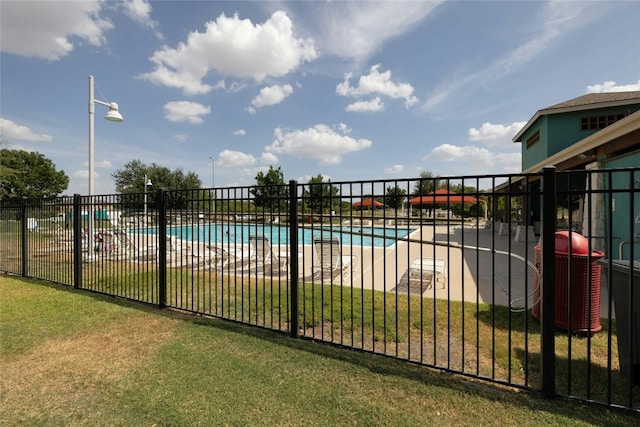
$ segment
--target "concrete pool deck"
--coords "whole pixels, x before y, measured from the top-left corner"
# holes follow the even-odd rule
[[[342,255],[355,255],[353,272],[343,277],[337,276],[331,283],[344,286],[388,292],[420,295],[424,297],[509,306],[515,309],[534,306],[535,278],[535,247],[538,243],[537,238],[524,242],[516,241],[513,234],[500,234],[498,230],[472,227],[467,224],[443,225],[430,224],[412,227],[416,229],[407,240],[401,240],[389,247],[366,247],[341,245]],[[444,259],[444,281],[431,280],[430,274],[423,274],[424,281],[417,279],[408,280],[410,266],[417,258]],[[313,245],[300,245],[297,253],[300,280],[311,276],[315,255]],[[601,292],[601,317],[607,317],[608,294],[604,281]],[[289,252],[287,247],[274,244],[272,249],[281,254]],[[193,250],[202,253],[205,249],[196,244]],[[247,244],[242,251],[251,251]]]
[[[505,305],[522,306],[525,294],[533,294],[534,284],[534,269],[526,266],[524,260],[507,254],[508,253],[534,261],[534,247],[537,242],[527,244],[513,241],[510,245],[508,236],[498,235],[491,230],[443,225],[425,225],[418,228],[410,237],[409,241],[401,241],[389,248],[350,248],[363,260],[360,264],[362,269],[354,273],[353,286],[384,291],[410,292],[420,294],[420,280],[413,279],[408,284],[408,269],[414,261],[421,258],[432,258],[444,260],[444,286],[437,280],[430,281],[428,273],[423,283],[423,296],[454,300]]]
[[[513,234],[509,235],[499,234],[497,230],[471,227],[467,225],[429,225],[419,226],[407,241],[400,241],[389,248],[343,248],[347,255],[351,250],[360,258],[359,263],[360,268],[355,271],[352,279],[348,278],[342,284],[355,287],[390,292],[420,294],[424,297],[509,306],[516,309],[533,306],[536,283],[535,256],[535,247],[538,243],[538,238],[524,242],[516,241]],[[444,284],[426,279],[421,284],[419,280],[408,281],[408,271],[415,259],[430,258],[443,259],[445,263],[445,277]],[[600,317],[607,317],[608,295],[606,283],[602,280]]]

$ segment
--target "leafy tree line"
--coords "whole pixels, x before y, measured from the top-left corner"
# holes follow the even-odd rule
[[[261,171],[255,176],[256,184],[250,191],[254,198],[253,201],[256,208],[271,212],[287,212],[289,203],[289,190],[288,185],[285,181],[281,167],[275,168],[271,165],[266,173]],[[327,213],[333,210],[337,210],[341,202],[338,187],[331,185],[330,179],[325,182],[325,178],[320,173],[309,180],[302,194],[303,201],[302,208],[308,208],[311,212],[319,214]]]
[[[171,190],[187,190],[200,189],[202,184],[197,174],[190,171],[185,173],[182,169],[176,169],[172,171],[168,168],[154,163],[147,165],[138,160],[132,160],[116,171],[112,175],[117,193],[126,194],[144,193],[145,189],[145,184],[144,177],[151,181],[152,187],[156,190],[160,188],[165,188]]]
[[[25,197],[32,199],[38,199],[58,196],[68,188],[69,178],[63,170],[58,171],[52,161],[38,152],[29,152],[21,150],[7,149],[0,149],[0,200],[4,202],[16,202]]]
[[[173,170],[155,163],[146,164],[139,160],[132,160],[112,174],[116,190],[120,195],[120,201],[130,209],[142,209],[144,205],[144,194],[146,189],[148,207],[155,207],[158,188],[177,190],[169,193],[169,209],[197,209],[202,211],[215,210],[219,212],[234,211],[239,205],[244,212],[247,207],[245,202],[240,203],[222,200],[214,201],[211,192],[202,189],[201,180],[195,172],[178,169]],[[52,161],[38,153],[19,150],[1,149],[0,154],[0,201],[20,201],[22,197],[37,198],[55,197],[68,189],[69,179],[63,170],[58,171]],[[288,212],[289,189],[281,167],[270,166],[266,172],[260,171],[255,177],[255,185],[250,190],[253,203],[252,210],[270,212]],[[383,203],[384,207],[399,210],[410,196],[425,195],[443,187],[459,193],[475,193],[476,189],[458,184],[452,185],[428,171],[423,171],[413,183],[413,191],[409,194],[409,187],[396,184],[388,186],[383,195],[369,196]],[[351,204],[342,200],[339,187],[332,184],[330,180],[319,174],[310,179],[303,188],[300,208],[315,214],[323,214],[350,209]],[[152,186],[145,186],[145,176]],[[213,208],[215,202],[218,209]]]
[[[201,181],[195,172],[185,172],[181,169],[170,170],[169,168],[153,163],[147,165],[137,159],[129,162],[112,174],[115,184],[116,191],[121,194],[119,199],[131,209],[142,209],[144,205],[144,195],[146,186],[147,200],[148,206],[155,207],[158,189],[177,190],[170,193],[168,207],[172,209],[205,209],[210,204],[208,194],[201,189]],[[152,184],[147,186],[144,177]]]
[[[261,171],[255,176],[256,186],[249,191],[254,197],[253,201],[255,206],[266,211],[278,211],[282,212],[287,210],[289,194],[289,189],[284,177],[281,167],[275,168],[271,166],[266,173]],[[316,214],[324,214],[334,211],[346,210],[351,208],[351,203],[341,201],[340,188],[332,184],[330,180],[320,174],[310,179],[304,187],[302,194],[302,208]],[[384,204],[388,208],[399,210],[408,197],[408,190],[396,184],[388,186],[383,196],[362,196],[363,199],[372,197]],[[431,172],[426,171],[421,173],[414,185],[413,195],[425,195],[440,187],[442,180],[434,176]]]

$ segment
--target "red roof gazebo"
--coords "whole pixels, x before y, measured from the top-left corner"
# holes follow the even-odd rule
[[[382,203],[372,198],[367,198],[353,203],[352,206],[356,208],[370,208],[372,209],[378,207],[382,207],[386,206]]]
[[[478,204],[478,198],[468,195],[460,194],[444,189],[439,189],[434,192],[421,196],[417,196],[409,199],[409,204],[414,205],[425,205],[429,206],[436,205],[459,204],[463,203]]]

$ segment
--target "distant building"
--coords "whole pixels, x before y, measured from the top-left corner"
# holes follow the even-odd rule
[[[512,141],[522,144],[522,169],[524,173],[539,171],[543,166],[554,165],[558,170],[581,169],[595,161],[602,163],[602,168],[613,167],[607,165],[614,160],[623,157],[631,157],[636,160],[631,166],[640,166],[640,91],[627,92],[596,93],[585,95],[539,110],[515,136]]]
[[[640,167],[640,91],[588,94],[539,110],[514,137],[513,142],[521,144],[523,174],[538,172],[545,166],[555,166],[557,171],[572,170],[604,170],[613,168]],[[620,243],[617,236],[629,236],[629,211],[640,213],[640,200],[635,200],[624,194],[614,195],[611,202],[602,194],[594,194],[588,204],[583,196],[577,201],[563,200],[570,214],[576,214],[575,227],[582,234],[591,236],[594,247],[602,249],[606,239],[612,239],[614,247]],[[611,176],[611,183],[605,181],[609,178],[607,174],[599,174],[588,184],[585,178],[567,182],[561,178],[557,182],[558,192],[573,190],[581,191],[588,187],[592,190],[604,188],[627,188],[631,185],[640,185],[639,175],[629,178],[628,174],[616,174]],[[540,205],[539,197],[530,197],[524,204],[523,210],[527,224],[533,224],[535,234],[539,233]],[[529,182],[529,190],[536,194],[539,182]],[[609,215],[604,209],[611,203],[615,207]],[[608,236],[608,223],[612,226],[612,234]],[[522,181],[511,185],[522,185]],[[558,224],[559,229],[564,224]]]

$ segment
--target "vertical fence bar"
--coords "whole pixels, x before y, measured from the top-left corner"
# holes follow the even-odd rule
[[[158,190],[157,204],[158,202],[157,209],[158,215],[157,222],[158,228],[157,232],[158,256],[158,305],[160,309],[166,307],[167,299],[167,240],[165,236],[167,235],[167,190],[162,188]]]
[[[21,211],[21,259],[22,257],[21,273],[22,277],[26,277],[28,274],[28,207],[27,198],[23,196],[22,200]]]
[[[82,287],[82,246],[83,242],[82,229],[81,200],[81,195],[76,193],[73,197],[73,239],[72,243],[73,251],[73,267],[74,277],[73,286],[78,289]],[[89,251],[92,248],[88,248]]]
[[[297,339],[299,330],[298,319],[299,315],[298,310],[299,305],[298,284],[298,210],[297,187],[297,180],[289,180],[289,221],[290,237],[289,235],[290,247],[289,251],[290,253],[290,294],[291,298],[290,315],[290,336]]]
[[[542,228],[541,235],[541,302],[541,365],[542,391],[545,396],[550,397],[555,396],[555,238],[556,216],[556,182],[555,167],[550,166],[542,168],[541,210],[542,214],[541,223]]]

